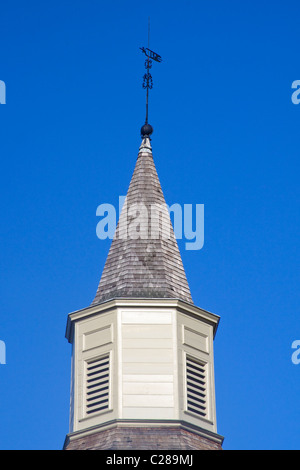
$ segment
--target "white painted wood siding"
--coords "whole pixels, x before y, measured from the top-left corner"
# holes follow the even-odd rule
[[[178,337],[179,395],[180,419],[187,421],[194,425],[216,432],[215,388],[214,383],[214,369],[213,346],[213,330],[212,326],[189,316],[184,314],[178,313],[177,317],[178,329]],[[206,416],[202,417],[188,410],[187,401],[186,366],[186,358],[187,356],[199,361],[205,365],[206,377]]]
[[[153,311],[140,308],[140,310],[122,310],[121,315],[122,347],[122,418],[127,419],[174,419],[176,414],[176,389],[174,375],[177,359],[175,330],[174,326],[175,312],[162,310]]]
[[[73,431],[79,430],[117,418],[118,408],[118,377],[117,373],[116,360],[118,352],[117,346],[118,346],[116,333],[117,325],[117,320],[116,311],[112,311],[92,318],[86,319],[76,324],[75,333],[75,345],[73,354],[74,368],[74,386],[75,390],[74,397],[74,408]],[[92,361],[99,359],[105,355],[109,355],[110,370],[109,375],[109,403],[108,408],[93,414],[87,413],[87,365]]]

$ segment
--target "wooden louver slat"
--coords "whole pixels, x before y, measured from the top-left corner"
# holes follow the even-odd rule
[[[207,417],[207,382],[206,365],[201,363],[196,360],[192,358],[187,356],[186,359],[186,388],[187,406],[187,410],[196,414],[202,417]]]
[[[86,414],[89,415],[109,408],[109,381],[110,371],[109,356],[108,354],[93,361],[89,361],[86,366]]]

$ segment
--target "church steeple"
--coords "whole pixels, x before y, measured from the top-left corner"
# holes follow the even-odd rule
[[[149,136],[144,136],[139,151],[134,171],[116,231],[105,265],[93,305],[109,299],[118,298],[177,298],[192,304],[192,298],[168,211],[153,159],[152,150]]]
[[[71,450],[183,450],[220,449],[224,438],[217,434],[214,377],[213,342],[219,321],[219,317],[194,305],[164,197],[153,159],[150,137],[153,131],[146,113],[146,121],[141,130],[142,142],[140,146],[135,167],[118,224],[107,258],[94,300],[89,307],[68,314],[66,336],[72,347],[71,397],[70,404],[70,431],[65,440],[64,449]],[[153,52],[147,49],[149,70],[149,58]],[[150,84],[150,76],[146,75],[146,84]]]

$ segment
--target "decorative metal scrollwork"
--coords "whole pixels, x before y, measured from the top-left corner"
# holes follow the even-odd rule
[[[143,77],[143,82],[142,87],[147,90],[146,91],[146,114],[145,125],[148,125],[148,101],[149,89],[152,89],[153,85],[153,82],[152,77],[150,73],[150,70],[152,66],[152,60],[156,61],[157,62],[161,62],[162,60],[161,56],[147,48],[141,47],[143,48],[140,48],[145,55],[146,55],[145,66],[146,72]],[[149,42],[149,30],[148,32],[148,44]]]
[[[143,85],[142,85],[144,89],[148,89],[146,88],[152,89],[153,85],[153,80],[151,74],[148,72],[144,74],[143,81]]]
[[[150,69],[152,66],[152,61],[150,59],[146,59],[145,62],[145,67],[146,69]]]

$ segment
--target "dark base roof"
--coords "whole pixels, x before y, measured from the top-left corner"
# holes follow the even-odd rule
[[[70,438],[72,436],[66,438],[64,450],[222,450],[222,446],[223,438],[218,435],[204,431],[200,434],[179,426],[123,426],[117,425],[111,428],[93,432],[95,433],[82,435],[81,433]]]

